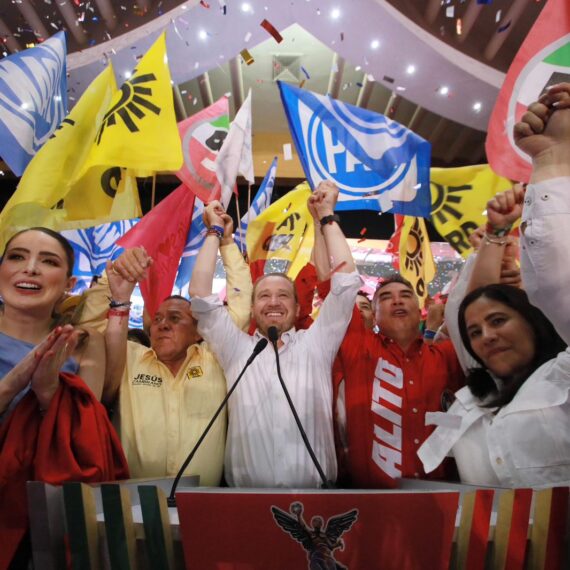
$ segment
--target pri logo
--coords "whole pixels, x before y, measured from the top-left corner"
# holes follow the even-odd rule
[[[337,549],[344,550],[344,541],[340,538],[345,532],[349,531],[358,518],[358,510],[356,509],[329,518],[325,526],[323,527],[324,519],[320,516],[314,516],[311,520],[311,527],[308,526],[303,517],[303,503],[295,502],[290,505],[290,514],[274,506],[270,508],[277,524],[295,540],[300,543],[307,552],[309,570],[348,570],[348,568],[335,560],[333,552]]]

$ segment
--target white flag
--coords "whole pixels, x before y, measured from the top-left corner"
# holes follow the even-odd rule
[[[254,174],[252,152],[252,129],[251,106],[251,89],[230,126],[229,132],[216,158],[216,173],[221,186],[221,201],[225,208],[228,206],[238,173],[243,175],[250,184],[254,184]]]

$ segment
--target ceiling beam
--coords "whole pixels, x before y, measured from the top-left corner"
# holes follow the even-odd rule
[[[486,47],[484,52],[484,56],[487,61],[492,61],[510,34],[523,13],[525,9],[531,0],[515,0],[507,12],[502,18],[497,28],[497,30],[511,22],[508,28],[502,32],[497,31],[492,37]]]
[[[438,122],[435,127],[431,132],[428,138],[429,141],[432,145],[432,155],[433,153],[433,149],[439,140],[446,128],[448,128],[449,123],[448,119],[444,118],[445,117],[440,117]]]
[[[178,85],[173,85],[173,89],[174,101],[176,117],[177,123],[187,118],[188,116],[181,93],[180,94],[180,89]]]
[[[407,126],[408,129],[417,132],[420,124],[426,114],[426,110],[421,106],[417,105],[411,118]]]
[[[471,0],[462,18],[462,24],[461,35],[458,36],[458,41],[462,44],[467,38],[482,10],[485,4],[480,4],[475,0]]]
[[[462,150],[465,145],[468,141],[473,131],[467,127],[463,126],[460,131],[460,132],[453,142],[449,147],[444,157],[444,161],[448,164],[452,162]]]
[[[10,53],[14,53],[18,52],[22,50],[22,48],[18,41],[13,34],[4,21],[0,17],[0,37],[3,43],[6,47]]]
[[[208,72],[205,72],[197,77],[198,84],[203,107],[207,107],[213,104],[213,99],[209,76]]]
[[[20,0],[20,2],[16,4],[22,15],[31,28],[37,39],[45,40],[49,38],[50,34],[44,25],[35,9],[29,0]]]
[[[437,18],[439,12],[442,6],[442,0],[428,0],[424,13],[424,17],[428,24],[433,24]]]
[[[337,53],[333,53],[333,58],[329,80],[327,92],[331,97],[337,99],[339,95],[341,85],[345,66],[345,59]]]
[[[392,119],[397,111],[399,105],[401,101],[401,97],[394,92],[392,92],[390,97],[387,103],[384,111],[384,115]]]
[[[365,74],[363,79],[362,86],[359,92],[356,104],[359,107],[363,108],[367,108],[375,85],[375,81],[369,79],[368,74]]]
[[[110,0],[95,0],[95,2],[103,19],[105,23],[106,27],[109,31],[113,31],[116,27],[118,23],[117,17],[114,9],[112,5]]]
[[[240,62],[241,58],[235,57],[230,59],[228,63],[229,66],[230,76],[232,97],[234,105],[234,112],[237,113],[244,101],[243,76],[242,71],[242,67]]]
[[[77,15],[73,6],[68,0],[58,0],[56,3],[59,10],[67,26],[68,31],[72,34],[75,40],[81,45],[85,45],[87,42],[87,33],[77,19]]]

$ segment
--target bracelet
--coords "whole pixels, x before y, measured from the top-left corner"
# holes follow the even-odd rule
[[[483,237],[485,243],[490,244],[497,245],[501,246],[506,245],[507,241],[506,239],[502,239],[498,236],[492,235],[485,233]]]
[[[221,241],[223,238],[223,232],[220,232],[218,228],[220,227],[216,226],[212,226],[206,231],[206,236],[210,235],[214,235]]]
[[[124,309],[111,308],[113,309],[109,309],[107,313],[107,317],[111,317],[116,316],[121,317],[125,317],[129,315],[130,311],[128,308],[126,310]]]
[[[340,223],[340,217],[336,214],[331,214],[333,215],[324,216],[324,217],[320,219],[320,223],[321,227],[322,227],[333,222]]]
[[[487,222],[485,229],[486,234],[491,235],[498,237],[504,237],[509,234],[512,228],[512,225],[509,225],[503,228],[496,228]]]
[[[130,301],[125,302],[121,302],[110,299],[109,307],[112,309],[115,308],[126,307],[130,309],[130,308],[132,304]]]
[[[437,333],[437,331],[427,329],[424,331],[424,335],[423,335],[425,340],[433,340],[435,337]]]
[[[218,225],[212,224],[209,229],[209,230],[213,230],[220,234],[223,238],[224,231],[224,227]]]

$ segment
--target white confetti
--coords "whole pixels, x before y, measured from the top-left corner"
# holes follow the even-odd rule
[[[292,160],[293,156],[292,155],[292,148],[291,143],[287,143],[283,145],[283,152],[284,160],[287,161]]]

